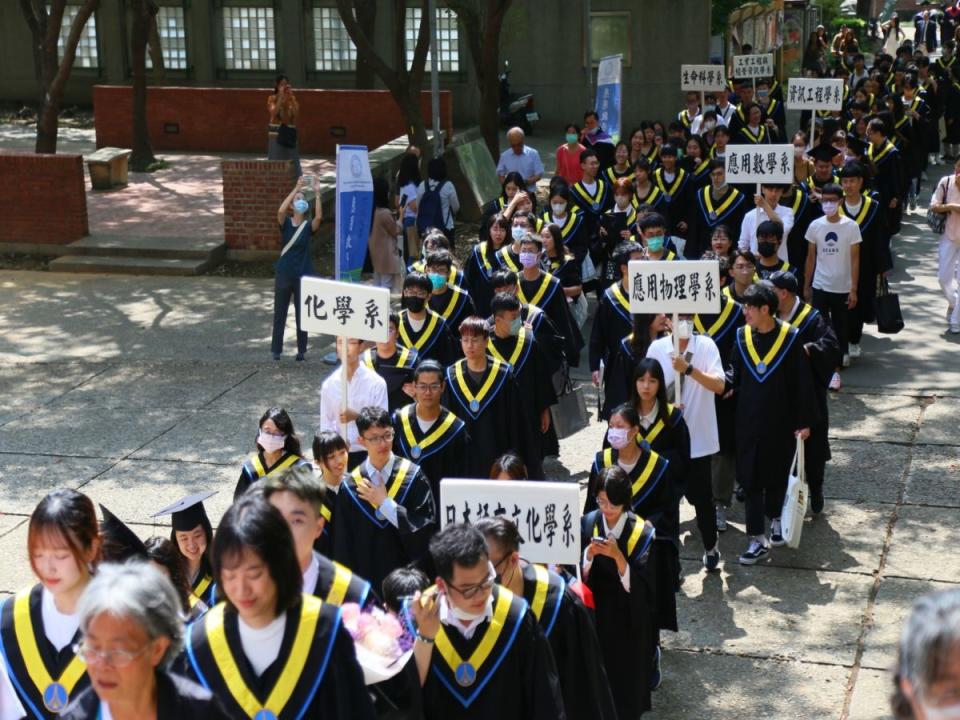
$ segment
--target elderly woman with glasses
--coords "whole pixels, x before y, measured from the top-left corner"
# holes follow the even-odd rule
[[[182,648],[184,633],[180,599],[170,581],[161,571],[147,563],[135,561],[122,565],[104,564],[86,588],[77,605],[82,640],[76,647],[76,652],[86,663],[92,686],[77,697],[61,717],[67,720],[140,720],[146,718],[161,720],[227,719],[219,703],[207,690],[184,678],[169,672],[169,667]]]

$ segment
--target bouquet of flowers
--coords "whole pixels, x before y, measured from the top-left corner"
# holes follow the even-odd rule
[[[364,674],[365,684],[370,685],[389,679],[401,671],[413,653],[414,638],[407,627],[392,613],[375,606],[362,609],[355,603],[347,603],[340,608],[344,625],[354,640],[356,656]]]

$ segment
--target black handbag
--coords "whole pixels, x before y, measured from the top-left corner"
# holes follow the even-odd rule
[[[288,148],[295,148],[297,143],[297,133],[296,128],[283,124],[281,124],[278,129],[277,134],[277,142],[280,146]]]
[[[926,216],[926,222],[931,231],[938,235],[944,234],[945,226],[947,217],[947,213],[935,213],[928,208]],[[942,180],[937,189],[938,191],[943,190],[943,196],[940,202],[942,204],[946,202],[946,189]]]
[[[558,403],[550,408],[552,422],[559,439],[564,439],[585,428],[589,425],[590,417],[586,407],[586,403],[582,387],[573,384],[568,375],[566,375],[562,392],[558,393]]]
[[[890,292],[887,279],[881,276],[878,280],[878,285],[875,309],[878,331],[884,334],[897,334],[904,328],[904,322],[901,311],[898,295]]]

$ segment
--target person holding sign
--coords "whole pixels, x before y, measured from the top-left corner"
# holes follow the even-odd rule
[[[748,249],[754,253],[758,253],[759,249],[757,230],[760,225],[766,221],[771,221],[780,225],[782,229],[781,236],[789,235],[794,223],[794,216],[791,208],[781,203],[787,185],[768,183],[761,183],[761,193],[754,196],[755,210],[746,213],[743,219],[738,246],[742,249]],[[784,243],[777,250],[776,256],[785,262],[788,258],[787,249]]]
[[[636,718],[651,708],[651,690],[659,686],[659,665],[654,608],[658,591],[657,579],[648,560],[656,533],[649,521],[631,511],[631,481],[620,467],[612,466],[604,469],[597,478],[597,509],[584,515],[581,521],[581,542],[584,548],[582,566],[584,581],[593,594],[597,629],[604,664],[619,718]]]
[[[429,537],[435,528],[436,509],[430,483],[419,466],[393,454],[392,449],[395,433],[390,415],[384,408],[366,407],[361,410],[357,420],[360,441],[368,452],[368,458],[345,479],[337,496],[335,510],[337,525],[333,540],[333,559],[369,580],[375,587],[379,587],[388,573],[399,566],[422,561]]]
[[[786,543],[781,533],[780,519],[790,467],[796,444],[796,437],[806,440],[810,435],[810,428],[817,419],[813,382],[808,361],[798,340],[798,334],[790,325],[777,320],[778,300],[773,290],[764,283],[747,288],[742,301],[746,325],[737,331],[736,345],[731,355],[726,374],[726,392],[733,390],[737,396],[736,427],[737,459],[737,477],[745,491],[747,547],[738,560],[743,565],[753,565],[769,556],[769,546],[779,547]],[[770,519],[770,535],[767,537],[765,517]]]
[[[687,241],[684,248],[684,256],[688,259],[698,259],[703,252],[709,248],[711,233],[716,226],[723,224],[731,228],[739,228],[749,207],[745,197],[741,192],[727,184],[724,158],[717,158],[712,161],[710,167],[710,185],[698,191],[692,204]]]
[[[275,265],[274,319],[271,348],[273,359],[278,361],[282,355],[283,339],[290,299],[294,299],[297,334],[297,361],[303,361],[307,349],[308,333],[301,330],[301,305],[300,278],[306,275],[314,275],[314,269],[311,251],[311,238],[319,229],[322,218],[321,204],[315,200],[315,209],[313,217],[308,219],[309,204],[305,197],[305,192],[308,188],[306,179],[301,177],[294,188],[281,204],[277,213],[277,220],[281,233],[281,247],[280,256]],[[314,177],[312,190],[316,199],[319,195],[319,181]]]
[[[302,592],[302,577],[292,536],[282,514],[257,493],[236,500],[220,521],[213,550],[215,577],[226,599],[191,625],[187,633],[186,653],[193,676],[219,699],[231,717],[321,717],[339,720],[373,720],[375,716],[354,651],[353,641],[343,625],[339,608]]]
[[[439,498],[440,483],[445,478],[465,477],[464,469],[470,440],[465,423],[449,410],[440,404],[445,390],[445,370],[436,360],[425,360],[418,364],[414,372],[413,385],[416,402],[397,410],[392,417],[395,431],[394,454],[419,465],[430,482],[434,498]]]
[[[480,518],[475,526],[485,537],[491,562],[497,575],[497,582],[516,596],[525,598],[549,642],[557,668],[564,701],[565,717],[569,720],[616,720],[617,716],[606,672],[601,661],[602,655],[592,614],[562,576],[542,566],[529,563],[520,557],[520,545],[523,541],[515,523],[505,516]]]
[[[431,538],[430,554],[437,572],[436,585],[423,593],[417,592],[406,606],[416,625],[414,652],[422,686],[425,720],[490,720],[554,720],[565,717],[561,688],[550,646],[533,613],[523,598],[496,584],[496,576],[483,534],[468,524],[451,524]]]

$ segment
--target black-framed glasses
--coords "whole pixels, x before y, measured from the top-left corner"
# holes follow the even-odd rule
[[[394,440],[395,432],[391,430],[386,432],[382,435],[377,435],[362,437],[368,443],[375,444],[390,443]]]
[[[450,581],[445,584],[450,588],[457,591],[460,595],[466,599],[471,599],[481,592],[488,590],[493,587],[496,581],[496,575],[494,571],[493,573],[489,574],[486,580],[479,584],[464,588],[460,588],[454,585]]]
[[[418,391],[425,392],[439,392],[444,385],[441,383],[416,383],[414,388]]]

